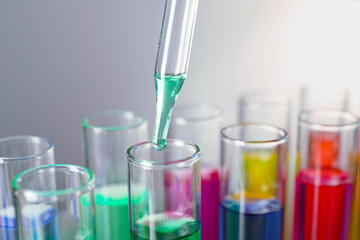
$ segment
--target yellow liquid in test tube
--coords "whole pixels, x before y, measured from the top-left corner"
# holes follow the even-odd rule
[[[359,229],[360,223],[360,164],[360,155],[358,154],[356,158],[356,163],[357,169],[355,175],[355,183],[354,194],[353,203],[352,216],[351,223],[350,240],[358,240],[360,235],[360,227]]]
[[[262,152],[256,151],[254,152],[247,152],[244,156],[244,164],[246,176],[245,181],[246,190],[254,194],[256,193],[261,194],[268,194],[274,196],[277,184],[277,155],[274,151],[268,152],[270,151]]]

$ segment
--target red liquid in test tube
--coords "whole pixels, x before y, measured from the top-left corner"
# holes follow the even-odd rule
[[[300,171],[296,180],[296,194],[295,211],[294,234],[294,240],[347,240],[349,229],[353,189],[353,181],[350,174],[346,171],[340,170],[338,165],[340,142],[340,134],[328,132],[311,132],[309,138],[309,153],[308,157],[309,167]]]
[[[352,193],[353,183],[351,178],[348,173],[338,170],[323,170],[305,169],[300,172],[296,182],[296,191],[295,228],[295,240],[346,240],[348,235],[351,210]]]

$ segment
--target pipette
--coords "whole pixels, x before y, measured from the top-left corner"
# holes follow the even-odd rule
[[[173,107],[184,82],[186,78],[189,59],[198,4],[198,0],[166,0],[165,8],[159,42],[154,74],[156,91],[156,112],[153,138],[152,142],[154,148],[160,151],[164,149],[166,145],[166,140]]]

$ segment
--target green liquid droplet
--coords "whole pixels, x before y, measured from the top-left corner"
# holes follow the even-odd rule
[[[154,74],[155,79],[156,93],[156,114],[155,119],[154,134],[152,142],[153,146],[156,150],[160,151],[164,149],[166,145],[166,141],[173,108],[179,93],[186,77],[186,74],[172,75],[160,75]]]

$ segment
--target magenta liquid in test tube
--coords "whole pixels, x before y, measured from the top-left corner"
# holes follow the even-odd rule
[[[208,104],[191,104],[175,107],[169,131],[169,138],[173,138],[182,139],[199,145],[202,153],[201,166],[201,218],[202,238],[208,240],[218,240],[218,221],[219,217],[218,208],[220,201],[220,176],[219,172],[220,162],[220,131],[223,118],[223,112],[219,107]]]

